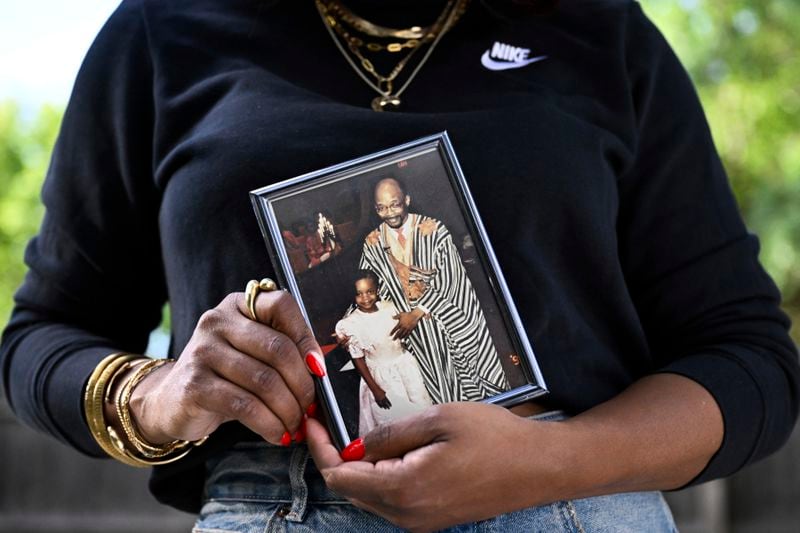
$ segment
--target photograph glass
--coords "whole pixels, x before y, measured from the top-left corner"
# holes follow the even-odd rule
[[[340,447],[380,424],[436,404],[455,401],[481,401],[510,406],[547,392],[532,350],[446,134],[446,132],[253,191],[251,195],[281,288],[287,288],[296,298],[323,351],[327,376],[318,386],[334,437]]]

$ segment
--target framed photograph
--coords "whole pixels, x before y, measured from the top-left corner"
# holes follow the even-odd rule
[[[317,380],[318,393],[334,441],[341,448],[379,424],[423,409],[433,404],[455,401],[480,401],[510,406],[546,393],[545,383],[446,132],[252,191],[251,196],[280,286],[292,292],[324,353],[326,376]]]

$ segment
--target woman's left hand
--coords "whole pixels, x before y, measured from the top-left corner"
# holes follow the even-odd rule
[[[344,462],[331,442],[325,429],[315,420],[308,420],[307,431],[309,446],[315,461],[329,487],[358,506],[383,517],[401,527],[417,531],[426,531],[491,517],[501,513],[558,499],[565,457],[559,457],[563,446],[562,424],[532,421],[518,417],[502,407],[478,403],[452,403],[432,407],[421,413],[378,427],[363,438],[366,454],[361,461]],[[531,479],[537,479],[535,486],[530,484]]]
[[[613,398],[563,422],[534,421],[516,416],[504,408],[480,403],[454,403],[439,405],[373,430],[364,437],[365,455],[362,461],[343,462],[324,428],[314,420],[307,420],[309,447],[329,487],[363,508],[380,515],[404,528],[422,531],[437,529],[554,501],[614,493],[679,488],[697,476],[720,447],[724,434],[722,415],[712,395],[700,383],[676,374],[663,373],[644,377]]]

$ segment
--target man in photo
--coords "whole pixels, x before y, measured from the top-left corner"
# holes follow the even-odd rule
[[[508,385],[477,297],[448,229],[437,219],[409,212],[411,200],[403,183],[395,178],[384,178],[376,184],[374,192],[375,210],[383,222],[366,237],[359,268],[372,270],[380,280],[380,298],[392,302],[398,310],[397,324],[391,333],[396,339],[406,339],[411,352],[416,356],[428,391],[434,403],[481,400],[507,390]]]

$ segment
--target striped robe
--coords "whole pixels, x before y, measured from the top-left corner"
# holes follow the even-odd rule
[[[430,314],[422,319],[407,339],[410,351],[416,356],[428,391],[434,403],[481,400],[507,390],[508,385],[475,292],[468,277],[448,229],[439,220],[410,213],[413,265],[403,265],[391,255],[386,232],[391,230],[384,222],[366,237],[359,268],[369,269],[376,273],[380,283],[379,292],[381,298],[392,301],[400,311],[410,311],[421,304]],[[410,289],[401,280],[402,275],[411,279]]]

